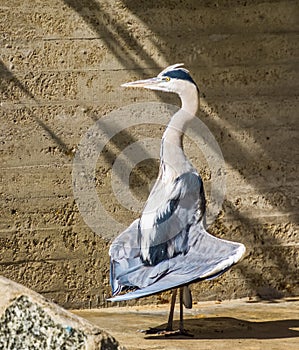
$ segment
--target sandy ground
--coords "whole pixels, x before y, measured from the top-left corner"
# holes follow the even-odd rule
[[[165,349],[169,350],[220,349],[242,349],[251,350],[255,349],[272,350],[299,349],[299,297],[272,301],[259,301],[246,299],[220,302],[204,302],[194,305],[193,310],[185,310],[185,328],[192,333],[193,337],[178,336],[172,337],[146,335],[139,331],[154,327],[162,328],[166,325],[169,305],[160,305],[129,307],[116,307],[105,309],[77,310],[71,311],[107,331],[129,350],[146,349],[156,350]],[[178,320],[178,305],[176,305],[175,319]],[[174,326],[178,326],[177,321]]]

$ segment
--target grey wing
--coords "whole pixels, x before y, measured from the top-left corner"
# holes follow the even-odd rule
[[[116,238],[114,240],[111,245],[109,250],[110,260],[110,283],[112,290],[113,295],[114,295],[120,292],[123,286],[131,286],[124,283],[120,283],[121,278],[126,274],[130,274],[132,271],[141,267],[142,263],[140,259],[140,250],[138,242],[138,229],[139,219],[137,219],[124,231]]]
[[[153,267],[146,266],[142,261],[140,255],[140,247],[138,241],[138,229],[139,219],[137,219],[123,232],[112,242],[109,252],[110,258],[110,282],[112,290],[112,294],[115,295],[119,293],[124,288],[144,288],[152,284],[161,278],[161,276],[165,275],[169,269],[169,262],[165,261]]]
[[[199,175],[194,172],[183,173],[171,183],[164,184],[162,181],[158,182],[150,195],[140,220],[139,227],[139,236],[141,251],[142,260],[150,265],[155,265],[163,260],[171,258],[176,255],[187,251],[188,247],[188,230],[191,225],[202,219],[205,211],[205,201],[202,181]]]
[[[212,279],[222,274],[241,259],[245,252],[245,248],[243,244],[216,238],[208,233],[204,228],[202,222],[190,228],[190,240],[189,242],[190,248],[186,254],[180,254],[167,261],[169,266],[165,271],[162,278],[155,279],[155,282],[141,289],[109,299],[112,301],[118,301],[129,300],[150,295],[181,286],[189,284],[196,281],[207,280]],[[167,263],[163,261],[156,266],[149,266],[145,267],[150,275],[159,265],[163,266]],[[131,279],[138,278],[138,271],[132,273]]]

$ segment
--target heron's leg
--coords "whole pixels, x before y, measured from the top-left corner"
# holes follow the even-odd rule
[[[169,313],[168,322],[166,329],[166,331],[172,331],[173,329],[173,320],[174,310],[176,298],[177,293],[177,289],[174,289],[172,292],[171,305]]]
[[[143,333],[150,334],[154,334],[163,335],[167,337],[176,336],[189,336],[193,337],[194,336],[184,329],[183,314],[183,292],[184,294],[183,288],[185,287],[181,287],[180,290],[180,318],[179,329],[174,331],[173,330],[173,322],[174,310],[177,293],[177,289],[173,289],[172,292],[171,305],[169,313],[168,321],[166,329],[150,328],[150,329],[146,331],[142,331]]]
[[[151,328],[147,330],[141,330],[142,333],[151,334],[167,334],[172,335],[170,334],[174,334],[177,332],[173,332],[173,322],[174,310],[177,292],[177,289],[173,289],[172,292],[171,303],[168,320],[167,327],[164,329],[155,328]]]
[[[180,302],[180,314],[179,331],[182,333],[184,333],[184,328],[183,311],[183,287],[180,287],[180,298],[179,296]]]
[[[183,301],[184,287],[180,287],[180,315],[179,326],[179,330],[177,331],[177,335],[182,335],[192,337],[194,336],[186,330],[184,328],[183,308]]]

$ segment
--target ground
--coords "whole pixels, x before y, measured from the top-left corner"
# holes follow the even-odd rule
[[[172,350],[211,349],[215,350],[236,349],[256,350],[260,349],[267,350],[298,349],[299,341],[299,297],[279,300],[263,301],[246,299],[220,302],[204,302],[195,304],[191,310],[185,310],[185,327],[195,336],[191,337],[179,337],[149,336],[139,331],[153,327],[162,327],[166,324],[169,305],[155,305],[132,307],[116,307],[103,309],[81,310],[75,310],[74,313],[101,327],[112,335],[124,346],[129,350],[161,349]],[[175,319],[178,320],[178,305],[176,305]],[[175,321],[175,326],[179,325]]]

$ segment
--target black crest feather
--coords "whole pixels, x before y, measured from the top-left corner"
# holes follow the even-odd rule
[[[185,80],[189,81],[195,85],[197,89],[198,90],[199,90],[197,85],[188,72],[184,69],[175,69],[173,70],[167,71],[161,75],[163,76],[173,78],[181,80]]]

